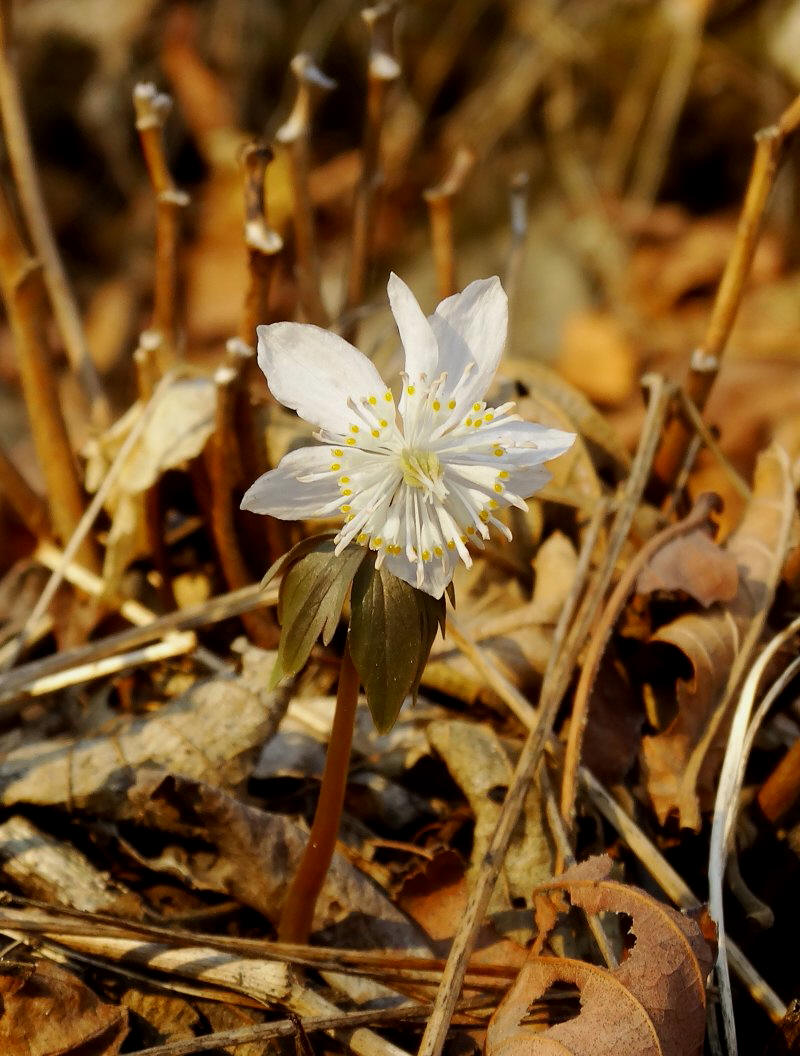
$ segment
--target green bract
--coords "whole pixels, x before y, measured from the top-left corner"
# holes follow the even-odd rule
[[[277,610],[282,629],[277,661],[270,681],[273,686],[283,677],[295,674],[303,667],[318,636],[328,645],[338,625],[347,593],[352,584],[349,636],[350,651],[378,732],[385,733],[394,725],[403,702],[409,694],[415,697],[438,628],[445,629],[445,602],[409,585],[383,568],[375,568],[375,554],[359,546],[351,546],[336,556],[332,532],[304,539],[272,566],[262,582],[264,586],[276,575],[283,571]]]

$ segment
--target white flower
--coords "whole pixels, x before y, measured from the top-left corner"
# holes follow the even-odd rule
[[[370,360],[340,337],[312,325],[283,322],[258,327],[258,362],[276,399],[319,428],[315,436],[321,444],[292,451],[248,489],[241,508],[290,520],[343,514],[346,521],[336,537],[337,553],[353,542],[377,552],[377,562],[404,581],[438,598],[451,580],[458,559],[471,566],[468,542],[481,547],[492,526],[510,539],[511,533],[495,514],[509,504],[527,510],[525,500],[551,478],[542,464],[569,449],[575,435],[522,421],[511,403],[489,408],[483,400],[502,354],[507,328],[507,298],[497,277],[475,281],[460,293],[445,299],[427,320],[406,284],[392,273],[388,285],[389,300],[406,356],[399,407]]]

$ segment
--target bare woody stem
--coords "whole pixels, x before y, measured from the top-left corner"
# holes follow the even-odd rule
[[[456,153],[450,169],[442,182],[423,193],[428,206],[433,253],[436,272],[439,298],[443,299],[456,293],[457,285],[453,229],[453,201],[461,189],[474,164],[476,154],[470,149],[462,146]]]
[[[386,100],[389,88],[400,76],[400,67],[393,53],[392,37],[397,6],[396,0],[387,0],[371,8],[365,8],[361,14],[369,29],[371,38],[367,80],[366,116],[362,150],[362,171],[356,195],[353,220],[350,264],[345,305],[345,311],[350,320],[344,334],[348,341],[354,339],[356,327],[354,312],[362,305],[365,287],[367,263],[370,251],[375,212],[376,194],[382,178],[380,166],[380,147]]]
[[[297,81],[297,92],[292,110],[288,118],[276,133],[276,139],[286,150],[293,196],[293,217],[296,251],[296,267],[300,301],[303,313],[309,322],[323,326],[328,325],[328,316],[321,297],[321,267],[316,241],[313,207],[309,182],[310,159],[309,144],[313,112],[321,96],[336,87],[335,82],[324,75],[316,66],[309,55],[301,53],[292,58],[291,69]]]
[[[211,506],[210,513],[212,533],[225,580],[230,590],[235,590],[247,586],[252,582],[252,577],[242,553],[233,512],[233,497],[237,482],[241,478],[239,449],[235,416],[236,402],[236,372],[232,367],[224,366],[218,369],[215,376],[216,396],[216,429],[212,438],[208,458],[208,464],[211,487]],[[255,611],[242,615],[242,621],[251,639],[263,648],[275,648],[280,634],[273,619],[262,611]]]
[[[358,695],[359,679],[346,642],[341,666],[333,724],[317,806],[308,841],[297,872],[292,881],[283,909],[278,928],[278,939],[283,942],[306,942],[310,935],[316,903],[333,856],[342,813]]]
[[[168,95],[158,92],[153,84],[140,83],[134,88],[133,98],[136,115],[136,126],[151,184],[156,197],[156,236],[154,298],[152,328],[161,334],[164,345],[164,361],[160,364],[163,371],[175,357],[178,349],[178,254],[180,231],[180,213],[189,203],[189,196],[175,185],[167,164],[163,136],[164,124],[172,106],[172,100]]]
[[[721,363],[738,311],[757,245],[767,202],[787,139],[795,132],[800,124],[800,95],[781,115],[777,124],[761,130],[756,137],[756,150],[732,251],[726,264],[703,342],[692,354],[689,372],[684,385],[685,394],[699,411],[703,410],[719,371]],[[654,462],[654,490],[658,496],[669,491],[679,471],[694,430],[684,417],[676,415],[667,426]]]
[[[15,346],[23,392],[38,460],[43,474],[53,529],[62,541],[69,540],[84,513],[84,494],[61,409],[54,367],[46,340],[43,322],[45,308],[41,266],[29,257],[14,223],[5,195],[0,190],[0,283]],[[80,551],[80,560],[94,571],[100,565],[94,546],[85,540]]]
[[[248,257],[248,283],[238,336],[248,347],[255,347],[255,331],[258,324],[266,322],[268,318],[268,300],[278,255],[283,247],[283,239],[268,225],[266,212],[265,181],[267,168],[273,157],[273,152],[268,146],[255,142],[246,145],[240,155],[244,171],[244,192],[245,214],[244,239]]]
[[[49,222],[38,177],[23,105],[22,95],[14,53],[12,0],[0,0],[0,109],[8,154],[24,218],[34,249],[42,264],[44,282],[55,320],[71,366],[76,374],[89,402],[93,422],[100,427],[110,424],[111,413],[95,367],[90,355],[77,304],[69,284]]]
[[[46,505],[38,494],[33,490],[5,450],[0,446],[0,499],[4,499],[31,533],[39,540],[49,537],[50,533],[49,517]]]

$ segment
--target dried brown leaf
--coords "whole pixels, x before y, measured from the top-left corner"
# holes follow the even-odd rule
[[[5,1056],[72,1056],[91,1043],[93,1056],[115,1056],[127,1032],[127,1015],[124,1010],[104,1003],[75,974],[56,964],[38,961],[31,965],[0,965],[0,1049]]]
[[[702,1051],[705,1026],[705,980],[714,955],[697,923],[652,898],[640,889],[607,878],[611,864],[609,858],[596,858],[568,870],[563,876],[537,889],[542,895],[566,890],[571,902],[591,914],[606,911],[630,915],[636,942],[629,957],[612,971],[579,961],[531,956],[489,1024],[486,1047],[487,1056],[533,1056],[538,1053],[556,1053],[589,1056],[698,1056]],[[522,1022],[529,1008],[555,983],[573,983],[581,993],[580,1015],[542,1031]],[[545,925],[551,927],[556,915],[543,904]]]
[[[678,713],[662,733],[644,739],[642,754],[648,792],[661,822],[674,810],[678,813],[681,825],[698,831],[701,823],[700,810],[712,803],[714,779],[721,761],[720,750],[724,742],[729,678],[749,628],[766,617],[783,563],[793,511],[793,496],[786,458],[779,449],[769,448],[760,456],[755,473],[753,496],[736,531],[730,536],[725,549],[739,567],[739,589],[728,604],[716,603],[703,613],[688,613],[659,629],[652,641],[674,645],[686,655],[694,670],[691,678],[677,685]]]
[[[735,597],[739,586],[738,564],[734,554],[713,542],[704,526],[693,531],[677,537],[657,551],[640,574],[636,583],[636,593],[643,594],[659,591],[683,591],[707,607],[716,602],[729,602]]]

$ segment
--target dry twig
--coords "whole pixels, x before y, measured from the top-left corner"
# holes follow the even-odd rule
[[[450,168],[443,180],[437,185],[426,190],[424,196],[428,206],[432,246],[437,279],[439,300],[443,300],[457,291],[457,283],[453,228],[453,201],[462,189],[475,161],[475,151],[462,146],[456,153]]]
[[[47,216],[25,116],[19,79],[14,55],[13,0],[0,0],[0,108],[9,158],[25,220],[36,254],[41,261],[44,282],[55,319],[69,360],[89,400],[93,423],[99,427],[108,426],[111,418],[110,409],[89,351],[77,304],[69,284]]]
[[[244,197],[245,211],[244,238],[248,261],[248,282],[239,331],[239,339],[250,347],[254,347],[256,326],[268,320],[268,301],[278,255],[283,247],[283,239],[268,225],[266,209],[265,184],[267,168],[273,157],[271,149],[263,144],[254,142],[246,145],[240,155],[244,173]]]

